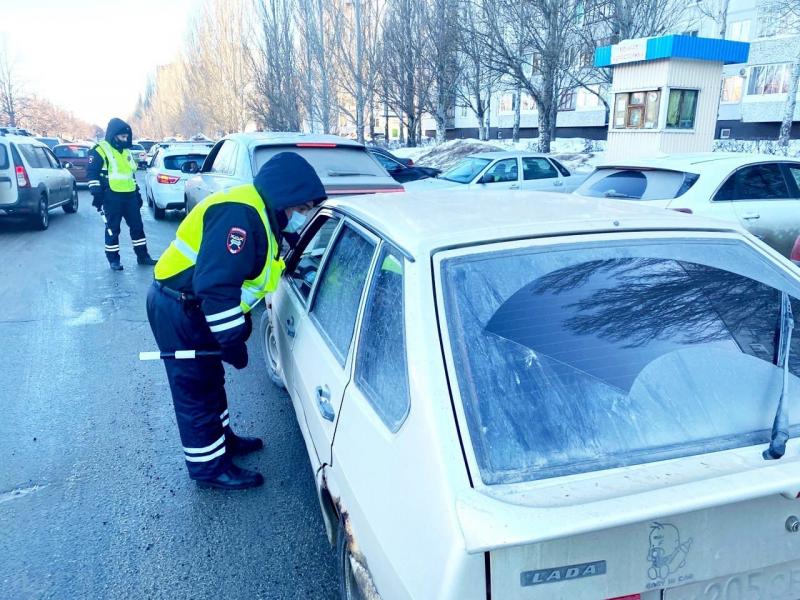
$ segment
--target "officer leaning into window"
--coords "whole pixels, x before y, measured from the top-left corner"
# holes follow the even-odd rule
[[[124,217],[129,229],[138,264],[143,265],[155,265],[156,261],[149,256],[140,210],[142,203],[140,191],[135,179],[136,164],[129,152],[132,142],[132,132],[130,126],[120,119],[112,118],[108,124],[104,140],[95,145],[89,153],[88,186],[93,198],[92,204],[99,212],[103,211],[106,222],[105,235],[105,251],[111,270],[122,271],[119,253],[119,237],[121,221]]]
[[[188,474],[199,486],[226,489],[243,489],[264,484],[260,473],[243,469],[233,463],[231,458],[263,448],[262,439],[237,436],[232,430],[224,382],[225,374],[222,360],[241,370],[248,362],[246,342],[252,330],[250,309],[276,287],[284,267],[280,254],[280,245],[284,232],[293,237],[305,220],[305,213],[326,198],[324,188],[313,168],[298,154],[286,152],[276,155],[261,168],[253,183],[212,194],[190,211],[177,230],[176,237],[155,266],[155,280],[147,299],[148,318],[159,349],[163,352],[182,350],[221,350],[221,358],[204,357],[188,360],[166,360],[165,365],[172,396]]]

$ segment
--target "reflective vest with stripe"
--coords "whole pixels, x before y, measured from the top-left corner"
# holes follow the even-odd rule
[[[108,141],[104,140],[99,142],[95,148],[103,160],[103,166],[107,173],[108,184],[111,191],[118,192],[132,192],[136,190],[136,184],[135,177],[136,167],[128,150],[117,151]]]
[[[249,312],[260,299],[276,289],[285,266],[284,262],[279,256],[279,248],[270,228],[263,201],[253,185],[247,184],[213,194],[205,199],[187,214],[177,230],[175,239],[165,251],[156,265],[154,273],[157,280],[164,281],[186,270],[195,266],[199,249],[202,243],[204,218],[206,212],[210,207],[225,203],[240,203],[254,208],[261,218],[268,241],[267,258],[258,276],[254,279],[244,281],[242,285],[240,306],[244,312]]]

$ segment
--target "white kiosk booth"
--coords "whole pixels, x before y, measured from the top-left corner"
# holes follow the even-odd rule
[[[613,160],[712,150],[722,79],[723,64],[747,63],[749,43],[689,36],[672,35],[662,37],[625,40],[616,45],[597,48],[595,55],[595,67],[612,67],[613,77],[607,149],[607,157]]]

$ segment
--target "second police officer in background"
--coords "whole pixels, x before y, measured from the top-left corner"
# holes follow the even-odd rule
[[[159,349],[163,352],[182,350],[221,350],[221,358],[204,356],[188,360],[166,360],[165,365],[189,476],[202,486],[226,489],[241,489],[262,485],[263,478],[260,473],[242,469],[232,462],[232,457],[263,448],[262,439],[237,436],[232,430],[225,387],[225,373],[222,360],[241,370],[248,362],[246,342],[252,330],[250,311],[267,293],[275,290],[284,267],[280,254],[281,240],[285,233],[291,240],[304,221],[306,212],[326,198],[324,187],[313,168],[299,154],[284,152],[275,156],[262,167],[252,183],[212,194],[190,211],[177,229],[176,237],[159,260],[154,270],[155,280],[147,299],[148,317]]]
[[[121,222],[124,217],[129,228],[133,246],[139,265],[153,265],[157,263],[149,256],[140,210],[142,203],[140,192],[135,179],[136,165],[128,150],[132,144],[132,131],[127,123],[117,118],[112,118],[109,122],[106,131],[105,138],[92,148],[89,155],[89,164],[87,173],[89,190],[93,197],[92,204],[99,212],[103,211],[106,222],[105,231],[105,252],[111,269],[117,271],[122,270],[119,252],[119,237]]]

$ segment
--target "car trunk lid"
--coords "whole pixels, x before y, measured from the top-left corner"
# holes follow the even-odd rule
[[[15,168],[8,145],[0,144],[0,205],[16,203],[17,197],[15,176]]]
[[[556,598],[616,598],[621,597],[660,598],[660,590],[671,590],[665,598],[695,598],[680,587],[708,581],[707,586],[761,585],[765,591],[783,577],[785,586],[800,586],[800,566],[782,564],[800,557],[800,536],[787,532],[788,521],[800,512],[796,498],[800,489],[800,443],[791,439],[791,451],[780,461],[764,462],[759,446],[552,480],[487,488],[462,495],[457,502],[457,513],[468,553],[488,552],[493,597],[533,599]],[[792,595],[755,595],[751,597],[799,597]]]

